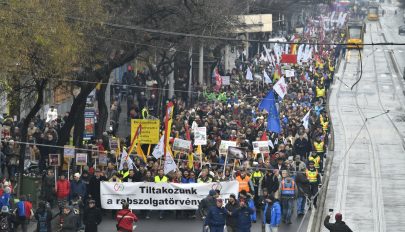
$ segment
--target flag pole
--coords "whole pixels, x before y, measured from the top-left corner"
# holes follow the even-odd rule
[[[226,155],[224,163],[223,174],[225,174],[226,166],[227,165],[228,153],[226,153]]]

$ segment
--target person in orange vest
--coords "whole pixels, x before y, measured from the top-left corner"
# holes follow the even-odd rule
[[[294,199],[296,198],[297,192],[297,187],[295,182],[293,178],[290,177],[288,171],[283,169],[282,174],[282,178],[279,189],[281,198],[282,210],[282,220],[284,223],[291,224],[291,220],[292,212],[294,205]]]
[[[254,191],[253,185],[249,176],[247,175],[246,170],[242,170],[240,176],[237,176],[236,179],[238,181],[239,185],[239,193],[243,190],[244,190],[248,193],[253,193]]]

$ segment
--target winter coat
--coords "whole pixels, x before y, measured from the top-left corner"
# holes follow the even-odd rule
[[[102,219],[101,210],[95,207],[90,208],[89,206],[88,208],[86,208],[84,212],[83,219],[84,225],[86,225],[86,227],[92,225],[98,225],[101,223]]]
[[[208,209],[208,213],[205,221],[205,225],[214,226],[224,226],[225,224],[227,212],[225,208],[221,207],[221,208],[216,207],[218,206],[213,206]]]
[[[95,177],[97,176],[93,176],[90,180],[88,188],[88,194],[90,194],[92,198],[96,200],[97,202],[97,199],[100,199],[100,183],[101,181],[105,181],[107,180],[106,177],[102,176],[100,176],[100,178]]]
[[[331,223],[329,222],[330,218],[329,214],[325,219],[324,222],[324,226],[332,232],[352,232],[352,230],[344,223],[346,222],[340,221],[336,221],[335,223]]]
[[[253,199],[249,198],[247,201],[249,208],[252,208],[250,209],[254,210],[252,214],[251,215],[251,219],[252,221],[256,221],[257,219],[257,217],[255,209],[255,204]]]
[[[55,192],[54,191],[55,187],[55,183],[54,178],[53,176],[45,176],[43,180],[42,189],[41,188],[42,194],[43,199],[47,201],[51,201],[55,196]]]
[[[70,185],[69,181],[65,179],[66,180],[59,180],[61,179],[57,180],[57,190],[56,194],[59,199],[68,197],[70,192]]]
[[[70,199],[73,199],[75,194],[83,198],[86,196],[86,186],[80,179],[79,181],[73,180],[74,181],[70,182]]]
[[[208,196],[202,200],[199,205],[198,210],[199,213],[201,217],[206,217],[208,213],[208,209],[211,207],[217,206],[216,205],[216,200],[215,198],[211,196]]]
[[[118,210],[116,218],[117,222],[117,223],[120,229],[124,229],[123,230],[132,232],[134,222],[138,221],[138,220],[137,216],[127,209],[123,209],[119,211]]]
[[[277,191],[279,187],[279,183],[278,178],[273,174],[269,174],[271,175],[266,174],[262,182],[262,188],[266,188],[269,194]]]
[[[77,231],[77,227],[79,218],[79,216],[74,213],[72,209],[67,215],[64,215],[63,219],[64,219],[61,232],[75,232]]]
[[[250,231],[251,225],[251,214],[255,213],[254,212],[254,210],[248,207],[241,207],[238,209],[231,213],[237,218],[238,224],[237,228],[240,229],[237,231]]]
[[[298,197],[302,197],[310,194],[310,185],[308,180],[306,174],[302,172],[298,172],[295,178],[296,186],[297,184],[298,193]]]
[[[281,220],[281,207],[279,202],[277,201],[276,201],[272,204],[266,203],[263,212],[263,224],[271,224],[272,227],[275,227],[279,225]],[[270,208],[271,215],[270,219],[270,223],[268,223],[266,219],[269,206]]]
[[[34,216],[37,221],[37,232],[50,232],[52,231],[51,228],[52,212],[50,210],[44,209],[39,209],[35,212]]]
[[[237,226],[238,223],[236,218],[235,217],[231,215],[227,215],[226,221],[226,225],[231,226]],[[225,207],[227,211],[232,212],[239,208],[239,202],[236,200],[234,204],[232,204],[228,202]]]

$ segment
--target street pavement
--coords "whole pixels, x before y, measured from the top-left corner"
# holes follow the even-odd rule
[[[152,215],[150,220],[146,220],[142,217],[140,217],[139,222],[135,224],[137,225],[136,231],[147,232],[177,231],[202,231],[203,222],[199,219],[176,219],[175,216],[174,211],[167,213],[165,218],[160,221],[156,210]],[[295,213],[292,218],[292,224],[290,225],[282,224],[278,231],[283,232],[293,232],[306,231],[307,222],[302,224],[300,231],[298,228],[300,224],[303,217],[297,218]],[[102,223],[99,225],[98,230],[100,232],[110,232],[115,230],[116,221],[111,219],[111,214],[107,212],[107,216],[104,216]],[[251,231],[254,232],[261,232],[261,221],[258,217],[257,223],[253,223]],[[305,218],[307,219],[310,215],[309,213]]]
[[[356,50],[348,50],[346,58],[346,63],[341,65],[337,75],[341,80],[334,83],[330,100],[331,120],[333,124],[335,140],[335,148],[331,173],[324,210],[324,217],[330,207],[343,215],[343,219],[353,231],[404,231],[405,223],[400,216],[405,209],[405,199],[402,194],[405,190],[404,179],[405,171],[402,167],[405,163],[404,146],[404,125],[401,119],[405,116],[403,107],[405,102],[400,75],[395,70],[389,52],[393,48],[396,59],[400,61],[403,68],[405,58],[404,47],[378,46],[365,46],[362,52],[362,80],[352,89],[345,87],[345,83],[351,87],[358,79],[360,75],[360,56]],[[398,26],[402,25],[402,12],[398,11],[397,17],[394,13],[394,5],[383,4],[382,6],[387,12],[380,22],[367,22],[367,30],[364,43],[393,42],[404,42],[404,37],[398,37]],[[328,231],[324,226],[322,231]]]

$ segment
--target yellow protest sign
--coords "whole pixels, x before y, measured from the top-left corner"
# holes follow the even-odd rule
[[[159,140],[159,132],[160,122],[159,120],[147,119],[131,119],[131,140],[132,140],[134,136],[139,125],[140,123],[142,126],[141,132],[139,136],[140,142],[142,144],[158,144]]]

